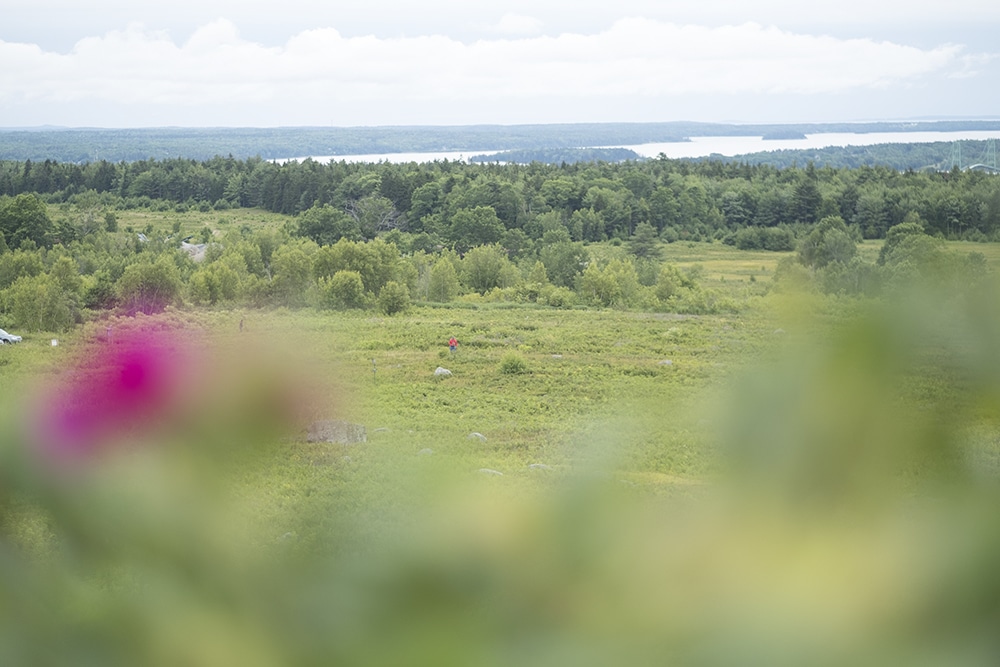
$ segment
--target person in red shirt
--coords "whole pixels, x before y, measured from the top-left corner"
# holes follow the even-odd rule
[[[451,337],[448,342],[449,348],[452,353],[456,351],[458,343],[457,339],[455,337]]]

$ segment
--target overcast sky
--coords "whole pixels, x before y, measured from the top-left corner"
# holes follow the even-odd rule
[[[0,127],[58,125],[78,127],[368,125],[671,121],[802,122],[939,117],[1000,117],[1000,1],[841,0],[817,4],[793,0],[554,0],[461,1],[183,0],[148,4],[132,0],[0,0]]]

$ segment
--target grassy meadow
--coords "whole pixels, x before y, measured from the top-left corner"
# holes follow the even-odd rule
[[[600,310],[561,310],[536,307],[454,304],[446,306],[419,305],[403,316],[375,316],[369,312],[319,313],[311,310],[177,311],[142,319],[198,331],[213,346],[239,345],[242,340],[253,339],[262,353],[304,361],[328,394],[315,418],[344,419],[367,426],[369,445],[344,450],[354,465],[364,465],[368,457],[399,457],[407,462],[426,448],[470,471],[489,467],[518,482],[539,479],[532,462],[558,469],[573,468],[594,453],[588,441],[614,444],[614,467],[637,480],[696,482],[709,474],[713,464],[697,426],[697,401],[718,381],[755,356],[760,348],[773,341],[773,326],[763,314],[696,316]],[[30,334],[21,345],[0,347],[0,372],[7,387],[56,372],[92,343],[87,338],[121,325],[112,320],[90,324],[50,345],[55,334]],[[289,450],[292,459],[311,454],[333,461],[340,447],[295,444]],[[452,335],[460,341],[456,353],[449,352],[447,342]],[[433,375],[438,366],[452,371],[448,378]]]

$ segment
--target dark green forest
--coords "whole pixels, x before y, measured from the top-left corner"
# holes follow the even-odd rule
[[[279,164],[265,160],[216,157],[205,161],[181,159],[77,163],[0,161],[0,197],[32,193],[50,203],[71,202],[80,197],[92,197],[109,209],[199,210],[257,207],[280,214],[301,215],[306,234],[318,242],[334,242],[343,236],[365,240],[392,229],[426,236],[432,244],[468,246],[497,242],[511,235],[537,239],[552,225],[563,226],[573,241],[596,242],[612,238],[629,239],[641,223],[649,223],[664,240],[723,240],[743,228],[789,228],[797,235],[823,217],[838,215],[862,238],[883,238],[889,228],[917,215],[929,234],[949,239],[997,240],[1000,236],[1000,177],[977,171],[916,172],[864,166],[855,169],[806,166],[785,168],[720,161],[696,162],[662,159],[641,162],[552,164],[472,164],[445,161],[417,164],[320,163],[309,160]],[[488,220],[469,226],[462,221],[474,210],[489,211]],[[313,219],[322,212],[323,223]]]

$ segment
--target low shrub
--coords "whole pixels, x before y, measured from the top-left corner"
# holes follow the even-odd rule
[[[389,281],[384,286],[379,294],[377,301],[378,307],[380,311],[387,315],[392,315],[398,313],[404,312],[409,309],[410,305],[409,293],[406,286],[395,281]]]
[[[501,360],[499,369],[501,373],[508,375],[513,375],[528,373],[528,367],[526,361],[518,354],[512,352],[505,355]]]

